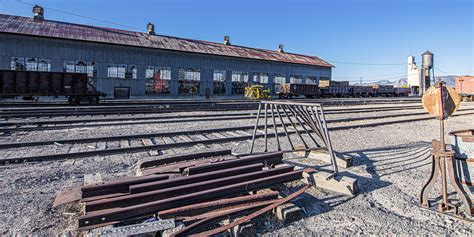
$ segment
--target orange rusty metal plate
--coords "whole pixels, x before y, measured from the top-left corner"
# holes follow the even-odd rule
[[[424,94],[422,98],[422,102],[425,109],[428,113],[434,116],[439,119],[445,119],[452,114],[458,109],[460,105],[461,99],[458,93],[451,87],[443,85],[441,89],[439,86],[433,86],[428,89]],[[441,99],[441,94],[443,95]],[[442,94],[441,92],[442,88]]]

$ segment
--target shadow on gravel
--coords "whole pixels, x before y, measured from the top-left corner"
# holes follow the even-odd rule
[[[389,146],[370,149],[349,151],[343,153],[338,151],[337,156],[353,157],[353,166],[365,167],[368,176],[361,176],[350,172],[351,168],[339,172],[340,176],[345,176],[357,179],[358,181],[359,194],[364,195],[378,189],[389,186],[393,183],[381,179],[381,177],[401,172],[405,172],[431,163],[430,156],[430,149],[431,143],[427,142],[418,142],[393,146]],[[304,218],[315,216],[328,212],[345,203],[357,197],[357,195],[352,197],[331,192],[321,190],[315,195],[307,192],[301,195],[292,202],[298,206],[304,208],[305,212]],[[303,163],[292,161],[292,159],[286,159],[285,163],[327,172],[332,172],[332,166],[329,164],[313,165],[307,165]],[[273,226],[273,230],[281,228],[286,225],[281,224],[277,226]],[[266,231],[262,232],[270,233]]]

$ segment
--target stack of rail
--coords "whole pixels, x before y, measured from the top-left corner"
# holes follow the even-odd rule
[[[143,176],[131,177],[118,180],[83,186],[81,188],[80,201],[85,204],[85,214],[79,218],[79,230],[88,230],[120,223],[140,223],[152,217],[159,219],[174,219],[183,223],[188,226],[179,234],[187,234],[214,223],[218,220],[233,215],[241,216],[260,209],[265,208],[272,210],[271,206],[286,202],[290,196],[278,199],[278,192],[268,190],[274,185],[301,179],[303,170],[295,170],[294,166],[282,164],[283,153],[275,152],[240,156],[232,155],[230,150],[215,151],[169,157],[145,162],[141,164],[139,172]],[[263,189],[267,192],[255,192]]]

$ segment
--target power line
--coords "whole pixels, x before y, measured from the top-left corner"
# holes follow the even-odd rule
[[[121,24],[113,22],[100,19],[92,17],[82,15],[74,13],[56,9],[46,7],[42,7],[45,9],[55,11],[60,13],[67,14],[74,16],[81,17],[87,19],[94,20],[100,22],[102,22],[108,24],[124,27],[141,31],[142,29],[135,27]],[[34,6],[37,4],[28,3],[30,2],[25,2],[21,0],[16,0],[17,3],[21,3],[27,5]]]
[[[388,74],[383,75],[371,76],[359,76],[360,79],[360,77],[367,78],[374,78],[389,77],[399,76],[398,75],[404,76],[408,73],[404,72],[400,72],[396,74],[392,74],[386,75]],[[353,79],[358,77],[356,76],[352,76],[348,77],[337,77],[334,79]]]
[[[324,60],[331,63],[345,64],[356,65],[360,65],[377,66],[393,66],[406,65],[406,63],[375,63],[357,62],[348,62],[340,61]]]
[[[449,75],[453,76],[460,75],[466,75],[470,73],[450,73],[440,69],[436,67],[434,67],[434,69],[449,76]]]

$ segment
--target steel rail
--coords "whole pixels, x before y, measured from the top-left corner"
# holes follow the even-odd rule
[[[128,192],[132,194],[147,192],[160,189],[168,188],[180,185],[184,185],[192,183],[210,180],[241,174],[246,173],[262,170],[264,166],[263,163],[258,163],[254,164],[245,165],[240,167],[233,167],[226,169],[212,171],[205,174],[201,174],[190,176],[183,176],[170,179],[166,181],[160,180],[153,182],[142,183],[133,185],[130,186]]]
[[[156,174],[154,175],[142,176],[132,177],[128,177],[112,181],[94,184],[82,186],[81,188],[82,196],[83,198],[95,196],[104,195],[111,193],[128,192],[130,186],[138,184],[149,183],[153,183],[158,181],[169,180],[169,174]]]
[[[73,139],[51,140],[47,141],[23,142],[8,143],[0,144],[0,149],[4,149],[18,147],[38,146],[43,145],[51,145],[56,143],[63,144],[85,143],[89,142],[110,141],[120,140],[127,139],[134,139],[154,137],[167,136],[172,136],[188,134],[208,133],[229,131],[238,130],[243,130],[254,129],[256,126],[241,126],[239,127],[233,127],[219,128],[198,130],[184,131],[170,132],[152,133],[144,134],[124,135],[104,137],[82,138]],[[390,121],[386,121],[378,123],[361,124],[357,125],[342,126],[327,128],[330,130],[338,130],[355,128],[360,127],[373,126],[377,126],[402,122],[420,121],[435,118],[431,116],[426,116],[421,118],[410,119]],[[338,119],[337,122],[353,121],[351,117],[347,119]],[[462,114],[454,114],[453,116],[469,115],[474,113],[464,113]],[[264,125],[259,125],[258,128],[264,128]],[[330,120],[327,122],[335,122],[335,120]],[[291,123],[285,123],[285,125],[291,125]],[[366,120],[367,118],[363,119]]]
[[[174,110],[158,111],[142,110],[137,111],[117,111],[95,112],[90,112],[78,113],[66,112],[59,114],[37,114],[33,113],[23,114],[9,114],[3,115],[5,114],[0,113],[0,118],[8,119],[21,118],[33,118],[50,117],[48,118],[57,117],[77,117],[81,116],[114,115],[125,115],[146,114],[159,114],[166,113],[185,112],[190,110]],[[372,111],[374,112],[379,111],[387,111],[413,109],[422,109],[422,106],[401,106],[403,107],[385,108],[382,107],[378,108],[358,108],[338,109],[334,109],[328,110],[328,114],[342,114],[359,112]],[[251,110],[255,110],[255,108],[238,108],[236,109],[203,109],[198,111],[228,111]]]
[[[75,108],[68,108],[64,109],[60,108],[53,110],[42,110],[41,108],[27,109],[11,110],[0,109],[0,114],[13,114],[36,113],[43,113],[48,112],[53,113],[76,112],[92,112],[103,111],[110,112],[133,111],[144,111],[152,109],[159,110],[166,109],[171,110],[171,108],[166,108],[153,106],[151,107],[133,106],[135,107],[131,107],[115,108],[112,107],[105,109],[101,107],[97,107],[81,108],[83,107]],[[391,109],[403,107],[418,107],[422,108],[422,106],[417,104],[410,104],[406,105],[384,106],[369,107],[365,108],[336,108],[330,109],[335,111],[342,110],[348,110],[369,109],[375,109],[380,108]],[[291,101],[275,101],[281,103],[291,103]],[[250,103],[253,105],[259,102],[255,101]],[[305,104],[319,104],[317,103],[312,103],[308,102]],[[229,104],[225,106],[230,106]]]
[[[228,208],[233,206],[245,204],[255,202],[277,199],[279,192],[277,191],[270,191],[257,194],[250,195],[246,195],[238,197],[221,199],[213,201],[205,202],[197,204],[189,205],[158,212],[156,215],[162,219],[174,218],[179,216],[192,215],[204,213],[212,210],[224,208]]]
[[[146,192],[132,194],[111,198],[94,201],[86,203],[85,208],[86,212],[125,207],[136,205],[138,205],[160,200],[203,191],[217,187],[225,186],[250,181],[261,178],[274,176],[275,175],[293,172],[294,166],[287,166],[285,167],[280,167],[271,169],[245,173],[231,176],[226,176],[221,178],[192,183],[166,188],[154,190]],[[192,175],[188,177],[192,179]]]
[[[99,155],[124,154],[122,153],[132,152],[147,151],[156,149],[157,150],[162,150],[170,148],[183,147],[192,146],[198,144],[202,144],[219,143],[240,140],[247,140],[253,137],[250,135],[243,135],[241,136],[236,136],[232,137],[193,141],[164,144],[148,145],[133,147],[114,148],[101,150],[86,151],[82,151],[71,153],[67,153],[51,154],[34,156],[26,157],[22,157],[6,158],[0,159],[0,165],[4,165],[8,164],[38,161],[44,161],[57,160],[79,158],[89,157]],[[263,137],[263,134],[258,134],[257,137]],[[269,134],[268,136],[273,137],[273,134]],[[279,135],[283,135],[280,132]],[[182,134],[186,134],[185,132]]]
[[[116,223],[125,220],[154,214],[161,211],[186,205],[195,204],[200,202],[209,201],[217,198],[221,198],[248,192],[267,187],[277,184],[301,179],[303,170],[296,170],[296,171],[253,180],[235,184],[223,186],[203,191],[160,200],[132,206],[122,208],[118,208],[89,213],[79,218],[79,229],[81,231],[90,229],[98,225],[104,225],[110,223]]]
[[[118,119],[124,121],[130,121],[132,122],[109,123],[80,124],[73,124],[77,122],[73,120],[69,120],[70,125],[58,126],[49,126],[27,127],[0,128],[0,132],[23,131],[35,131],[54,130],[78,128],[98,127],[115,126],[122,126],[144,124],[161,124],[187,122],[217,121],[239,120],[252,119],[256,117],[253,115],[245,115],[241,116],[233,115],[220,114],[216,115],[198,116],[194,119],[187,119],[165,120],[157,119],[157,121],[150,121],[147,117],[143,122],[141,118],[136,118]],[[328,123],[345,122],[374,119],[378,119],[394,117],[414,116],[427,114],[427,112],[419,112],[406,114],[401,113],[395,114],[361,117],[357,117],[334,119],[327,120]],[[42,121],[38,124],[55,124],[55,121]],[[37,124],[37,122],[21,122],[20,124],[28,125]],[[474,110],[474,107],[469,109],[463,109],[458,111],[467,111]],[[286,117],[286,115],[274,115],[277,117],[281,116]],[[60,123],[66,123],[66,121],[61,120]],[[14,124],[16,123],[9,122],[5,124]],[[175,117],[179,118],[179,116],[169,116],[171,117]],[[188,117],[192,118],[192,116],[182,116],[184,117]],[[114,121],[114,119],[110,119],[107,121]],[[79,120],[77,123],[83,122]],[[100,121],[99,119],[94,121]],[[0,121],[0,127],[2,124]]]
[[[305,192],[311,187],[310,185],[306,185],[306,186],[284,198],[282,198],[278,200],[272,204],[265,207],[245,217],[223,226],[209,231],[203,232],[193,236],[197,236],[201,237],[206,236],[212,236],[223,232],[238,225],[242,224],[269,211],[270,211],[279,206],[291,200]],[[176,236],[185,236],[185,233],[180,233],[180,234]]]

